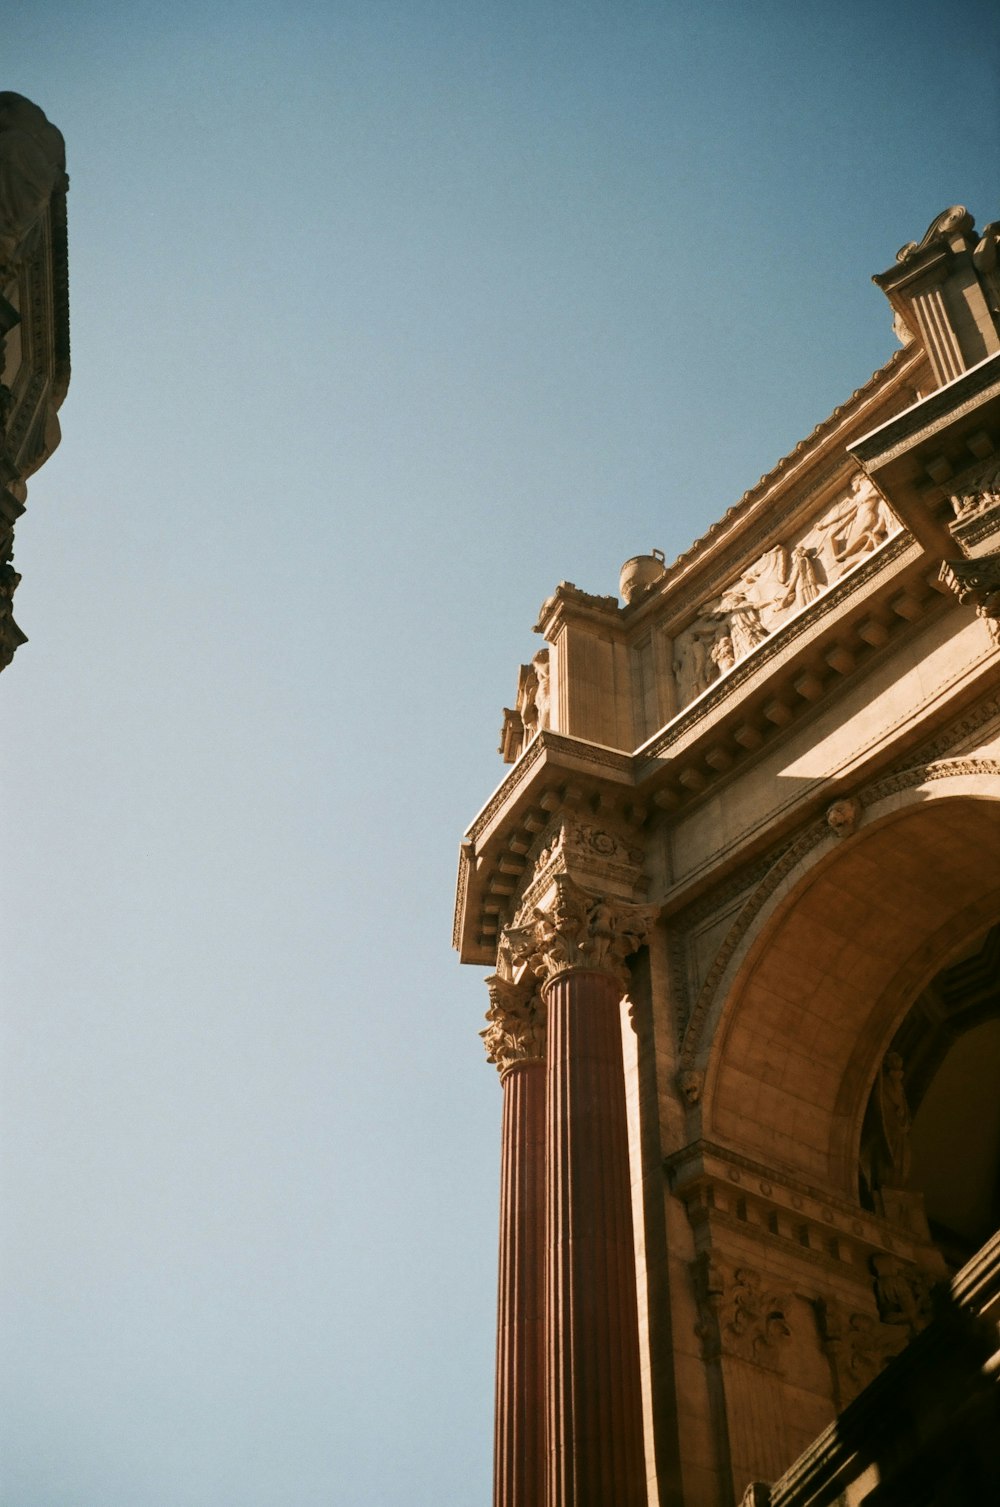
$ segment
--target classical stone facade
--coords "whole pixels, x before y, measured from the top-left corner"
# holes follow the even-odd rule
[[[38,107],[17,93],[0,92],[0,669],[6,668],[25,636],[14,621],[12,598],[21,577],[13,566],[14,526],[25,507],[27,478],[42,465],[59,442],[58,412],[69,380],[69,342],[65,155],[63,138]]]
[[[454,939],[463,961],[491,969],[486,1045],[505,1094],[495,1502],[503,1507],[760,1504],[998,1500],[997,1317],[1000,1295],[1000,1061],[1000,223],[979,230],[959,206],[945,212],[876,279],[891,303],[901,349],[671,566],[656,551],[625,563],[621,601],[562,583],[543,605],[536,630],[547,644],[520,672],[515,707],[504,711],[501,751],[510,769],[462,842]]]

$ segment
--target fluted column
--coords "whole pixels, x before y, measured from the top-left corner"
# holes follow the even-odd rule
[[[561,874],[547,905],[536,908],[534,924],[508,933],[513,954],[543,980],[542,994],[548,1009],[548,1047],[546,1129],[547,1181],[546,1365],[548,1400],[548,1507],[641,1507],[646,1501],[635,1268],[620,1011],[626,980],[624,959],[642,943],[654,918],[652,910],[595,897]]]
[[[487,1030],[482,1033],[490,1062],[495,1062],[501,1075],[503,1099],[494,1464],[494,1507],[543,1507],[545,1496],[545,1367],[544,1328],[545,1194],[545,1008],[531,981],[518,985],[494,975],[487,980],[491,998]]]

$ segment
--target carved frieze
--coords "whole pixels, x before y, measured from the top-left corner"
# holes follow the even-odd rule
[[[820,1299],[817,1304],[817,1317],[823,1349],[829,1362],[833,1380],[834,1400],[839,1411],[848,1405],[884,1368],[888,1361],[904,1347],[908,1340],[908,1332],[898,1324],[886,1324],[869,1312],[853,1311],[844,1305],[831,1300]]]
[[[697,617],[676,640],[674,664],[679,706],[685,706],[760,645],[783,623],[809,605],[900,529],[900,524],[871,480],[861,471],[855,475],[846,493],[789,539],[768,549],[714,598],[703,604]]]
[[[549,894],[543,903],[532,907],[530,919],[505,931],[503,950],[511,965],[545,981],[571,969],[609,973],[624,987],[628,982],[627,958],[643,945],[656,919],[657,908],[637,905],[595,894],[582,888],[566,873],[556,874]]]
[[[746,1265],[733,1263],[711,1252],[703,1252],[692,1265],[699,1315],[697,1330],[705,1359],[710,1360],[727,1355],[776,1371],[781,1369],[783,1348],[791,1338],[790,1314],[792,1305],[791,1294],[772,1285],[761,1273]]]
[[[532,979],[514,982],[495,974],[486,979],[491,1003],[486,1013],[487,1028],[479,1033],[484,1042],[488,1061],[496,1065],[501,1077],[518,1063],[544,1060],[546,1040],[546,1008]]]

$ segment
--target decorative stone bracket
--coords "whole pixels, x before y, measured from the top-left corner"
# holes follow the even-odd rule
[[[939,577],[943,585],[956,596],[961,605],[973,607],[977,616],[987,621],[995,637],[1000,633],[1000,553],[977,558],[943,561]]]

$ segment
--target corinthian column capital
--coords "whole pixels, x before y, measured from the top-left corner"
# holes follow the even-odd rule
[[[486,1014],[487,1028],[481,1032],[489,1061],[496,1064],[501,1078],[517,1063],[544,1061],[546,1040],[546,1008],[537,991],[533,978],[515,982],[493,974],[486,981],[490,996],[490,1004]]]
[[[533,908],[531,920],[520,926],[506,929],[508,955],[516,966],[525,965],[529,973],[547,982],[567,971],[586,971],[608,974],[624,987],[628,978],[625,960],[645,942],[656,920],[657,908],[633,904],[588,892],[565,873],[555,876],[553,888],[546,900]]]

